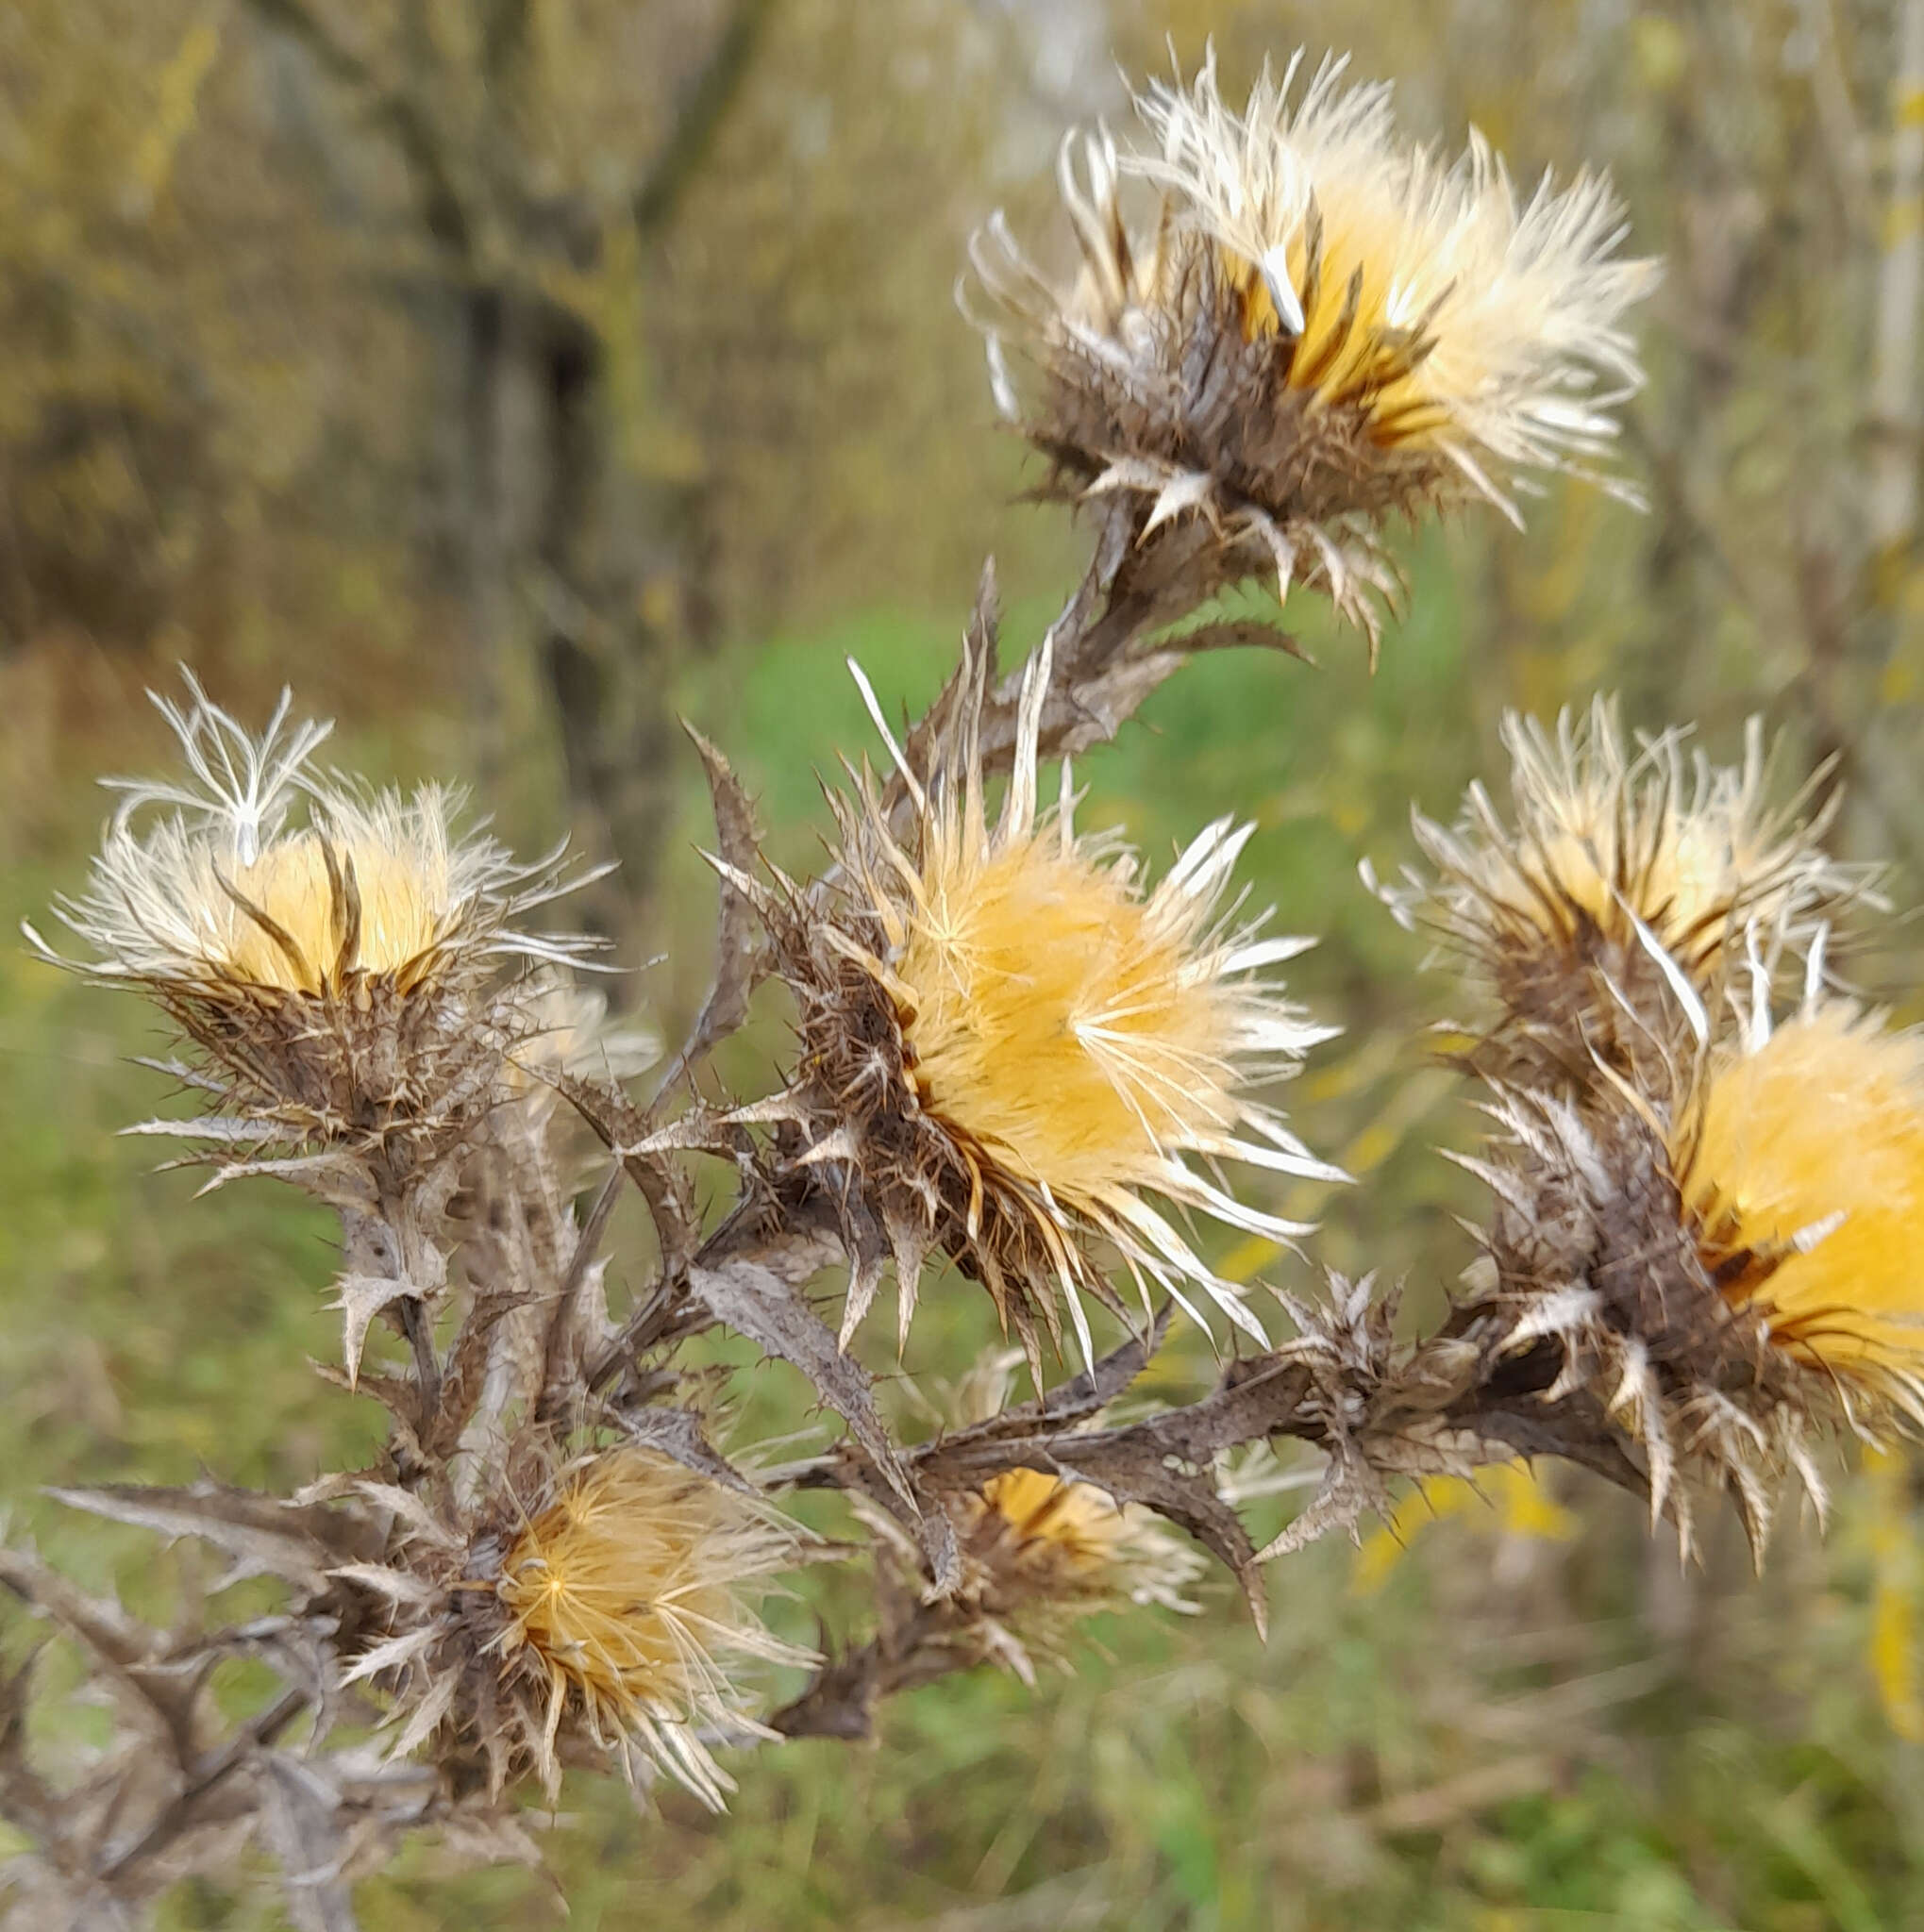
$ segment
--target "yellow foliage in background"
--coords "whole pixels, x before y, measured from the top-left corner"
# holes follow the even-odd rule
[[[1514,1463],[1496,1466],[1476,1478],[1435,1478],[1419,1484],[1401,1500],[1386,1523],[1364,1539],[1353,1567],[1352,1583],[1358,1593],[1368,1594],[1380,1590],[1415,1538],[1431,1523],[1481,1514],[1498,1536],[1563,1543],[1577,1536],[1579,1518],[1555,1501],[1531,1465]]]

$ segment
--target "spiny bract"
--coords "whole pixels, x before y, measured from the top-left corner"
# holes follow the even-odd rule
[[[1690,1478],[1729,1484],[1759,1551],[1771,1524],[1774,1478],[1793,1468],[1821,1508],[1825,1494],[1808,1446],[1814,1435],[1840,1427],[1874,1437],[1888,1424],[1924,1424],[1924,1291],[1916,1263],[1924,1237],[1924,1044],[1813,986],[1797,1015],[1771,1027],[1766,985],[1760,979],[1734,1033],[1700,1049],[1675,1085],[1640,1092],[1629,1077],[1602,1078],[1581,1094],[1496,1087],[1499,1134],[1481,1158],[1464,1160],[1495,1195],[1474,1298],[1500,1311],[1502,1355],[1556,1352],[1543,1374],[1548,1402],[1585,1391],[1643,1449],[1655,1509],[1668,1506],[1686,1542],[1691,1535]]]

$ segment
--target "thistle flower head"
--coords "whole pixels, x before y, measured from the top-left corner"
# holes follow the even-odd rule
[[[978,1587],[1005,1614],[1058,1612],[1078,1615],[1126,1603],[1193,1612],[1184,1591],[1205,1569],[1199,1555],[1169,1534],[1151,1513],[1136,1506],[1119,1506],[1095,1486],[1020,1467],[996,1475],[962,1504],[961,1530],[966,1557],[978,1569]]]
[[[130,986],[153,998],[202,1051],[226,1112],[275,1124],[277,1138],[307,1141],[430,1130],[488,1107],[503,1053],[531,1024],[497,981],[504,958],[560,965],[584,958],[592,941],[527,932],[518,922],[569,887],[555,856],[523,866],[480,828],[459,829],[460,796],[430,785],[407,797],[318,773],[311,761],[329,726],[289,723],[287,695],[258,738],[208,700],[191,678],[188,706],[157,700],[180,741],[186,770],[176,779],[111,781],[123,798],[106,831],[86,891],[57,908],[90,957],[65,960],[28,928],[43,956],[106,982]]]
[[[95,951],[88,969],[101,976],[218,998],[223,989],[265,996],[337,996],[352,982],[378,979],[405,993],[503,954],[567,960],[582,953],[583,942],[520,933],[510,923],[561,890],[552,859],[524,867],[481,830],[458,831],[460,795],[430,784],[408,798],[320,774],[310,761],[331,726],[308,722],[287,729],[287,693],[258,740],[193,687],[191,707],[156,700],[179,738],[187,768],[186,782],[111,780],[124,796],[94,860],[89,891],[59,908],[64,922]],[[165,814],[143,827],[136,822],[157,807]]]
[[[807,1541],[758,1494],[637,1444],[598,1451],[559,1467],[553,1437],[527,1430],[478,1453],[486,1479],[415,1495],[382,1484],[357,1484],[393,1524],[385,1561],[352,1573],[383,1608],[343,1680],[374,1683],[392,1700],[390,1756],[405,1758],[425,1745],[457,1789],[485,1787],[494,1798],[530,1774],[555,1797],[566,1764],[616,1765],[637,1789],[664,1772],[718,1809],[730,1782],[710,1752],[717,1740],[761,1733],[745,1707],[748,1678],[760,1666],[814,1661],[772,1635],[756,1613],[777,1573],[809,1557]]]
[[[1751,721],[1741,765],[1716,768],[1676,729],[1630,746],[1612,705],[1599,699],[1581,722],[1563,712],[1552,734],[1535,721],[1507,716],[1501,731],[1512,760],[1513,823],[1506,824],[1479,784],[1471,786],[1460,822],[1450,830],[1417,816],[1415,833],[1438,875],[1383,894],[1406,924],[1430,923],[1471,963],[1501,1015],[1491,1045],[1511,1076],[1536,1076],[1600,1056],[1619,1071],[1648,1062],[1681,1032],[1708,1035],[1718,995],[1765,941],[1777,957],[1817,947],[1829,919],[1865,887],[1861,875],[1831,859],[1819,843],[1831,808],[1805,813],[1808,791],[1782,807],[1768,802],[1762,724]]]
[[[508,1618],[499,1644],[510,1665],[525,1658],[544,1677],[548,1692],[544,1774],[556,1776],[553,1740],[565,1717],[577,1718],[599,1743],[668,1772],[718,1809],[729,1781],[706,1748],[703,1731],[756,1729],[744,1715],[741,1690],[728,1673],[743,1662],[806,1664],[809,1655],[775,1638],[752,1607],[768,1576],[798,1560],[796,1537],[763,1504],[651,1451],[627,1447],[600,1455],[564,1479],[553,1499],[528,1521],[503,1558],[496,1591]]]
[[[1845,1001],[1822,999],[1773,1029],[1763,1028],[1711,1067],[1696,1115],[1679,1138],[1678,1164],[1706,1267],[1731,1306],[1762,1316],[1773,1348],[1876,1404],[1889,1404],[1924,1423],[1924,1044],[1913,1034],[1892,1033]]]
[[[953,1640],[1033,1684],[1036,1657],[1067,1664],[1067,1638],[1078,1621],[1107,1610],[1151,1606],[1185,1614],[1196,1610],[1187,1592],[1208,1568],[1199,1551],[1139,1504],[1117,1502],[1096,1484],[1047,1470],[1015,1466],[1002,1470],[975,1488],[946,1491],[942,1501],[955,1534],[961,1574],[937,1614]],[[1001,1353],[980,1357],[959,1384],[914,1387],[911,1392],[927,1416],[965,1438],[1005,1422],[1018,1354]],[[927,1559],[923,1547],[887,1509],[857,1497],[855,1508],[901,1579],[913,1578],[919,1595]],[[1099,1427],[1100,1411],[1081,1417],[1079,1426]]]
[[[1308,1153],[1253,1090],[1290,1072],[1329,1030],[1310,1024],[1264,971],[1308,942],[1268,938],[1223,896],[1249,828],[1213,824],[1153,887],[1120,843],[1075,831],[1068,781],[1053,812],[1038,812],[1038,729],[1050,667],[1046,643],[1025,677],[1012,775],[998,817],[988,814],[978,729],[992,667],[971,661],[955,735],[920,775],[893,744],[911,814],[900,829],[867,778],[842,803],[844,901],[828,920],[774,908],[782,968],[801,1001],[802,1073],[786,1104],[803,1123],[808,1165],[844,1164],[895,1252],[906,1326],[922,1254],[940,1246],[982,1279],[1034,1357],[1036,1311],[1059,1342],[1057,1290],[1089,1355],[1082,1292],[1113,1298],[1091,1250],[1092,1237],[1113,1248],[1145,1289],[1153,1278],[1187,1306],[1185,1284],[1200,1285],[1237,1323],[1255,1327],[1232,1287],[1217,1279],[1160,1201],[1283,1241],[1304,1229],[1237,1201],[1215,1173],[1221,1160],[1324,1180],[1342,1176]],[[875,1289],[850,1298],[851,1329]]]
[[[1622,215],[1606,181],[1584,175],[1560,192],[1548,178],[1521,207],[1502,163],[1477,135],[1454,165],[1397,142],[1386,85],[1346,85],[1344,60],[1326,61],[1298,93],[1299,53],[1278,81],[1266,69],[1240,115],[1222,102],[1212,58],[1191,84],[1157,83],[1134,103],[1145,140],[1122,151],[1104,130],[1063,148],[1062,192],[1083,258],[1078,280],[1061,288],[1032,267],[997,218],[973,249],[978,275],[1002,312],[989,332],[1001,405],[1054,463],[1062,492],[1135,502],[1142,541],[1170,525],[1165,543],[1191,546],[1180,567],[1225,582],[1263,573],[1315,581],[1374,637],[1380,620],[1372,595],[1393,596],[1397,580],[1380,547],[1389,516],[1480,496],[1515,519],[1511,489],[1535,472],[1593,465],[1614,441],[1614,407],[1642,382],[1622,315],[1653,281],[1651,264],[1618,258]],[[1001,359],[1000,330],[1012,326],[1043,376],[1041,393],[1025,403]],[[1122,206],[1131,177],[1161,193],[1154,225],[1132,226]]]
[[[1137,105],[1156,145],[1124,163],[1176,197],[1179,221],[1204,240],[1225,282],[1240,295],[1245,338],[1292,336],[1296,345],[1286,382],[1366,413],[1369,439],[1381,447],[1422,446],[1462,463],[1474,485],[1495,495],[1485,467],[1548,467],[1609,452],[1615,427],[1603,409],[1642,383],[1633,345],[1617,322],[1651,280],[1648,263],[1612,259],[1624,227],[1607,181],[1586,175],[1559,193],[1548,177],[1521,209],[1501,160],[1474,131],[1462,160],[1446,167],[1431,151],[1398,147],[1387,84],[1345,86],[1346,59],[1326,60],[1292,106],[1299,52],[1279,80],[1265,68],[1240,117],[1222,104],[1212,62],[1189,88],[1157,83]]]
[[[1840,1426],[1868,1433],[1892,1421],[1924,1425],[1924,1298],[1915,1261],[1924,1232],[1924,1044],[1814,989],[1797,1016],[1772,1029],[1761,980],[1743,1028],[1702,1050],[1677,1091],[1644,1094],[1630,1078],[1601,1079],[1584,1095],[1497,1087],[1500,1136],[1470,1166],[1495,1197],[1476,1293],[1499,1314],[1498,1354],[1539,1357],[1546,1401],[1585,1393],[1642,1448],[1656,1510],[1668,1504],[1687,1544],[1693,1475],[1728,1485],[1760,1553],[1771,1522],[1774,1479],[1794,1468],[1821,1510],[1825,1494],[1808,1446],[1814,1432]]]

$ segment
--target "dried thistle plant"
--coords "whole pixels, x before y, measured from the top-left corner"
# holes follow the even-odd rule
[[[526,930],[526,917],[572,888],[558,853],[524,866],[481,829],[460,829],[460,795],[431,784],[406,797],[317,771],[313,761],[331,726],[309,721],[291,725],[288,693],[258,738],[209,701],[190,677],[188,705],[155,699],[178,741],[186,770],[181,779],[109,781],[123,798],[107,828],[87,891],[57,908],[91,957],[69,960],[27,927],[27,939],[51,961],[150,997],[175,1025],[194,1058],[167,1066],[204,1105],[194,1117],[148,1121],[138,1131],[202,1142],[221,1182],[259,1173],[290,1180],[343,1212],[349,1250],[340,1281],[349,1370],[357,1366],[368,1324],[384,1308],[432,1303],[444,1282],[443,1212],[465,1161],[487,1137],[511,1054],[542,1038],[541,975],[588,960],[594,941]]]
[[[1521,208],[1502,163],[1477,135],[1456,164],[1397,142],[1386,84],[1346,85],[1344,59],[1328,59],[1297,93],[1300,52],[1278,80],[1265,69],[1240,116],[1222,102],[1212,57],[1192,83],[1157,83],[1134,101],[1140,142],[1121,148],[1106,129],[1063,145],[1062,201],[1081,251],[1079,275],[1060,285],[1035,268],[998,217],[976,241],[974,266],[997,312],[986,325],[1003,410],[1052,462],[1051,493],[1128,503],[1137,541],[1215,588],[1253,576],[1314,584],[1375,641],[1399,580],[1383,543],[1387,521],[1471,498],[1491,502],[1514,521],[1514,492],[1532,473],[1600,463],[1616,433],[1612,409],[1642,383],[1638,360],[1620,318],[1653,281],[1652,264],[1617,258],[1623,217],[1606,180],[1584,175],[1560,193],[1548,179]],[[1002,335],[1011,334],[1040,378],[1028,398],[1003,360]],[[1155,192],[1154,214],[1132,223],[1123,204],[1132,179]]]
[[[1822,850],[1826,812],[1771,804],[1758,739],[1725,771],[1665,734],[1631,748],[1607,708],[1549,732],[1512,722],[1514,822],[1474,789],[1457,827],[1416,826],[1435,870],[1383,895],[1447,941],[1481,1003],[1467,1056],[1494,1119],[1470,1164],[1494,1197],[1467,1286],[1435,1332],[1407,1338],[1374,1277],[1248,1292],[1212,1262],[1212,1227],[1306,1241],[1263,1196],[1274,1179],[1341,1180],[1283,1122],[1270,1091],[1324,1038],[1274,975],[1306,942],[1266,934],[1232,889],[1246,827],[1212,824],[1157,879],[1116,837],[1078,829],[1068,757],[1106,739],[1202,644],[1248,641],[1243,626],[1167,631],[1241,576],[1309,577],[1373,633],[1394,582],[1385,521],[1600,460],[1638,364],[1620,320],[1650,272],[1615,255],[1617,214],[1598,180],[1517,201],[1480,142],[1453,168],[1394,142],[1385,94],[1327,66],[1292,100],[1296,62],[1230,114],[1211,69],[1138,103],[1148,145],[1124,154],[1099,133],[1063,171],[1083,275],[1059,290],[994,229],[977,256],[1041,377],[1027,402],[1000,385],[1066,494],[1106,504],[1086,575],[1047,634],[999,682],[993,575],[948,686],[899,741],[863,680],[891,769],[849,766],[831,863],[811,880],[765,866],[747,795],[705,741],[722,888],[712,991],[647,1098],[626,1084],[655,1051],[576,980],[589,948],[527,924],[567,883],[558,856],[522,867],[430,787],[403,798],[315,769],[326,729],[278,711],[256,737],[203,696],[161,707],[186,756],[183,780],[125,785],[86,891],[59,908],[85,954],[59,963],[150,998],[181,1036],[198,1116],[147,1126],[211,1148],[216,1179],[278,1175],[340,1210],[346,1386],[389,1412],[384,1450],[287,1498],[205,1483],[59,1492],[73,1507],[213,1549],[282,1592],[271,1614],[226,1622],[217,1587],[172,1631],[86,1594],[23,1546],[0,1549],[0,1582],[72,1640],[116,1713],[109,1741],[60,1777],[29,1746],[30,1672],[0,1681],[0,1810],[26,1835],[5,1923],[138,1925],[175,1881],[266,1851],[301,1927],[352,1928],[352,1880],[423,1830],[461,1859],[539,1857],[519,1807],[577,1769],[674,1780],[719,1807],[731,1752],[795,1736],[869,1737],[887,1695],[979,1663],[1073,1662],[1073,1630],[1096,1610],[1192,1608],[1213,1555],[1264,1619],[1263,1564],[1392,1502],[1397,1481],[1560,1456],[1642,1497],[1689,1542],[1705,1490],[1728,1487],[1761,1555],[1785,1469],[1821,1503],[1820,1440],[1924,1422],[1924,1302],[1910,1265],[1924,1231],[1924,1068],[1917,1044],[1847,1002],[1827,969],[1829,932],[1866,883]],[[983,1284],[1030,1371],[1019,1398],[998,1344],[975,1366],[979,1401],[921,1441],[888,1423],[857,1344],[887,1266],[895,1269],[902,1345],[930,1260]],[[753,1477],[715,1446],[728,1376],[688,1346],[719,1325],[805,1376],[833,1434]],[[712,1058],[771,979],[794,1013],[795,1064],[774,1092],[720,1101]],[[810,1650],[770,1629],[761,1603],[831,1555],[866,1579],[866,1614],[829,1619]],[[1216,1387],[1187,1403],[1147,1396],[1143,1377],[1177,1310],[1229,1317]],[[1241,1507],[1292,1444],[1323,1457],[1318,1493],[1261,1550]],[[611,1295],[604,1242],[629,1184],[655,1231],[631,1299]],[[212,1672],[236,1656],[265,1663],[279,1689],[243,1716],[215,1707]],[[805,1534],[783,1500],[839,1491],[848,1540]],[[735,1190],[704,1214],[686,1161],[724,1157]],[[597,1191],[583,1189],[582,1124],[610,1154]],[[1146,227],[1123,219],[1129,182],[1161,204]],[[406,1340],[361,1368],[377,1320]],[[846,1282],[839,1335],[817,1309]]]
[[[1653,1516],[1669,1507],[1687,1547],[1693,1529],[1690,1478],[1729,1485],[1761,1557],[1780,1474],[1794,1468],[1821,1510],[1825,1493],[1809,1449],[1813,1432],[1916,1418],[1912,1324],[1924,1307],[1896,1255],[1922,1232],[1909,1173],[1920,1101],[1914,1046],[1825,992],[1830,922],[1869,893],[1863,870],[1839,866],[1818,842],[1831,810],[1768,801],[1761,731],[1753,723],[1741,767],[1686,759],[1676,730],[1628,748],[1613,709],[1599,700],[1583,724],[1505,721],[1516,824],[1507,826],[1478,785],[1453,831],[1417,817],[1416,835],[1438,873],[1383,892],[1405,924],[1431,925],[1468,972],[1486,1009],[1464,1060],[1490,1085],[1497,1135],[1481,1155],[1464,1158],[1495,1197],[1472,1299],[1507,1311],[1506,1352],[1550,1351],[1550,1397],[1586,1389],[1647,1457]],[[1803,1011],[1772,1033],[1771,998],[1786,961],[1801,966]]]

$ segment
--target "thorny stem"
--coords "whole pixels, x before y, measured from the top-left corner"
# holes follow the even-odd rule
[[[142,1861],[157,1855],[192,1824],[194,1808],[221,1783],[243,1765],[253,1752],[273,1741],[310,1703],[307,1691],[290,1689],[269,1708],[253,1719],[207,1761],[193,1770],[188,1784],[138,1840],[101,1869],[96,1876],[109,1885]]]
[[[1156,1494],[1160,1474],[1208,1469],[1225,1452],[1263,1440],[1296,1440],[1321,1449],[1331,1458],[1322,1495],[1311,1509],[1337,1527],[1379,1502],[1387,1480],[1450,1470],[1455,1473],[1547,1454],[1576,1462],[1646,1501],[1648,1478],[1589,1396],[1542,1400],[1556,1369],[1541,1348],[1506,1357],[1495,1346],[1499,1322],[1477,1343],[1461,1319],[1390,1362],[1369,1360],[1365,1345],[1346,1360],[1325,1335],[1231,1364],[1215,1392],[1195,1403],[1105,1430],[1059,1425],[1014,1434],[1002,1426],[1012,1416],[924,1444],[910,1457],[919,1485],[932,1491],[966,1492],[1014,1467],[1087,1480],[1123,1500],[1144,1500],[1181,1521],[1178,1490]],[[805,1691],[767,1721],[781,1735],[862,1740],[871,1736],[877,1701],[983,1661],[953,1603],[921,1602],[906,1619],[826,1662]],[[779,1471],[778,1481],[794,1488],[847,1488],[851,1467],[845,1457],[828,1456]],[[1184,1524],[1238,1569],[1254,1608],[1252,1550],[1221,1545],[1225,1524],[1203,1518]]]
[[[937,1603],[919,1606],[903,1628],[856,1647],[827,1662],[805,1691],[766,1720],[770,1728],[786,1738],[822,1738],[859,1742],[872,1738],[874,1707],[878,1701],[981,1663],[981,1650],[967,1643],[952,1606]]]
[[[441,1399],[441,1371],[430,1323],[425,1304],[417,1297],[410,1295],[402,1299],[398,1304],[402,1330],[412,1350],[420,1401],[421,1426],[426,1429],[438,1412]]]
[[[1229,1365],[1217,1389],[1198,1401],[1117,1426],[1098,1426],[1101,1408],[1142,1373],[1162,1325],[1038,1401],[908,1450],[883,1425],[866,1372],[841,1350],[807,1298],[811,1282],[844,1254],[834,1223],[752,1182],[706,1238],[688,1177],[663,1155],[636,1152],[659,1123],[615,1089],[598,1119],[565,1078],[556,1083],[595,1125],[616,1158],[571,1244],[560,1238],[567,1191],[508,1164],[511,1230],[527,1235],[520,1209],[542,1196],[544,1240],[513,1248],[503,1283],[465,1278],[463,1321],[443,1365],[427,1307],[445,1281],[444,1256],[421,1234],[435,1219],[418,1191],[403,1210],[345,1220],[348,1270],[410,1289],[392,1310],[411,1348],[414,1388],[382,1397],[421,1419],[409,1455],[431,1466],[479,1410],[460,1411],[464,1392],[481,1379],[463,1345],[490,1341],[485,1322],[541,1303],[553,1308],[516,1394],[530,1435],[515,1439],[530,1460],[561,1449],[582,1418],[636,1424],[675,1382],[674,1347],[720,1323],[798,1366],[848,1426],[842,1448],[769,1478],[771,1488],[844,1488],[890,1511],[935,1585],[929,1599],[883,1611],[874,1638],[843,1650],[771,1724],[783,1736],[867,1737],[876,1699],[978,1663],[991,1653],[960,1589],[963,1573],[947,1500],[1014,1468],[1079,1478],[1179,1524],[1232,1569],[1261,1621],[1260,1554],[1213,1477],[1224,1453],[1265,1440],[1300,1440],[1330,1457],[1323,1492],[1298,1521],[1303,1537],[1380,1504],[1387,1480],[1547,1453],[1581,1462],[1625,1489],[1648,1495],[1647,1474],[1590,1397],[1544,1400],[1557,1374],[1549,1345],[1506,1356],[1509,1317],[1459,1309],[1442,1333],[1412,1348],[1394,1345],[1384,1307],[1300,1311],[1298,1341]],[[1185,611],[1166,541],[1147,562],[1136,544],[1141,513],[1105,506],[1090,567],[1048,632],[1055,668],[1041,722],[1041,753],[1057,758],[1109,739],[1195,647],[1247,640],[1233,625],[1193,642],[1151,640]],[[102,1884],[123,1878],[202,1820],[208,1797],[313,1701],[295,1687],[200,1765],[138,1841],[101,1867]],[[613,1334],[589,1279],[626,1175],[649,1205],[661,1250],[659,1280]],[[688,1074],[742,1023],[755,969],[724,904],[723,946],[737,945],[671,1074]],[[980,752],[988,772],[1006,772],[1013,759],[1022,667],[1004,676],[982,711]],[[338,1617],[325,1672],[335,1673],[367,1641],[364,1610],[337,1581],[321,1588],[303,1614]],[[909,760],[923,758],[951,722],[950,706],[977,698],[955,683],[909,734]],[[989,569],[969,630],[973,663],[994,664],[996,583]],[[723,765],[715,788],[753,861],[750,812]],[[477,1486],[483,1454],[510,1454],[505,1426],[473,1453]],[[712,1463],[692,1408],[678,1418]],[[906,785],[892,780],[889,808],[907,810]],[[486,1480],[510,1483],[498,1462]]]
[[[543,1390],[551,1389],[562,1380],[565,1364],[558,1358],[558,1351],[564,1346],[569,1329],[569,1316],[595,1257],[626,1180],[624,1166],[617,1158],[605,1179],[579,1230],[556,1299],[555,1317],[551,1324],[544,1353]]]

